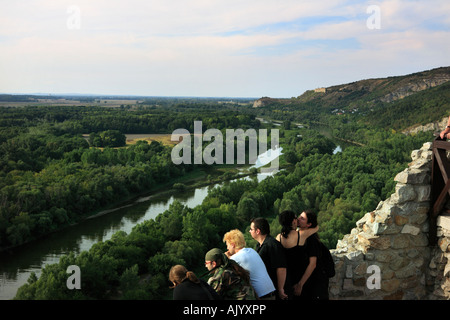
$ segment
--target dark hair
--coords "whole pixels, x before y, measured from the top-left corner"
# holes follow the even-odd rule
[[[260,230],[262,235],[270,235],[270,227],[268,222],[265,218],[259,217],[251,220],[251,221],[254,225],[254,227]]]
[[[310,225],[310,228],[315,228],[318,224],[317,220],[317,216],[315,212],[311,209],[304,210],[304,211],[307,217],[307,221]],[[318,233],[314,233],[312,236],[318,239],[320,239]]]
[[[286,238],[287,238],[289,233],[292,229],[292,221],[296,218],[296,214],[292,211],[289,210],[285,210],[278,215],[279,222],[282,228],[281,231],[281,235]]]
[[[242,267],[235,261],[231,259],[226,259],[228,258],[224,255],[223,254],[223,258],[218,257],[215,261],[217,265],[216,268],[220,266],[224,266],[225,268],[229,268],[241,278],[246,284],[250,284],[250,278],[249,271],[248,271]],[[208,271],[208,273],[213,271],[215,269]]]
[[[308,223],[311,223],[310,228],[315,228],[318,224],[317,220],[317,216],[313,210],[312,209],[308,209],[303,211],[306,214]]]
[[[245,269],[236,262],[234,260],[230,259],[228,265],[234,272],[235,273],[243,280],[245,284],[249,285],[250,283],[250,276],[249,271]]]

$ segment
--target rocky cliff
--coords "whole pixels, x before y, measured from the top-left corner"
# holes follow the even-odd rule
[[[431,88],[435,87],[444,83],[450,80],[450,74],[443,72],[444,73],[431,74],[426,76],[422,78],[417,78],[409,79],[403,83],[402,83],[393,91],[380,98],[381,101],[386,102],[390,102],[401,99],[418,92]]]
[[[415,125],[408,128],[402,131],[402,133],[407,134],[414,134],[419,132],[423,132],[432,131],[439,132],[444,129],[447,125],[449,117],[447,116],[445,117],[439,121],[432,122],[424,125]]]
[[[338,85],[312,90],[308,90],[298,97],[289,99],[276,99],[264,97],[255,101],[253,107],[261,107],[273,105],[277,105],[290,106],[296,108],[303,108],[307,103],[315,105],[315,112],[324,111],[328,112],[335,108],[341,108],[344,110],[351,110],[356,107],[361,111],[364,109],[369,110],[378,102],[389,103],[428,89],[438,86],[450,81],[450,67],[443,67],[401,76],[361,80],[350,83]]]
[[[413,161],[408,165],[410,166],[394,178],[397,183],[395,193],[388,199],[379,203],[375,210],[368,213],[356,223],[355,228],[338,243],[332,254],[335,260],[336,276],[330,280],[330,299],[391,299],[395,300],[406,299],[450,299],[450,216],[441,216],[438,222],[438,246],[428,244],[428,214],[430,207],[432,143],[425,143],[421,149],[413,151],[411,155]]]

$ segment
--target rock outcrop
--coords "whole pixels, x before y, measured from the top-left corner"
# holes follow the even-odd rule
[[[379,100],[388,103],[397,100],[402,99],[417,92],[432,88],[442,84],[450,80],[450,75],[446,74],[439,74],[432,77],[421,79],[416,80],[405,84],[394,91],[387,94]]]
[[[374,211],[368,213],[356,223],[356,227],[338,243],[336,249],[331,251],[335,260],[336,276],[330,280],[330,299],[337,299],[437,299],[450,299],[449,282],[450,267],[448,262],[450,238],[450,224],[440,228],[439,248],[429,246],[428,239],[429,224],[428,213],[430,208],[432,143],[425,143],[421,149],[411,152],[412,161],[407,168],[394,178],[397,183],[395,191],[387,200],[380,202]],[[440,219],[445,222],[445,216]]]
[[[408,135],[410,134],[414,134],[419,132],[423,132],[432,131],[439,132],[444,129],[447,125],[449,117],[445,116],[444,118],[439,121],[433,122],[423,125],[416,125],[406,129],[401,132]]]
[[[257,108],[266,106],[273,103],[278,102],[282,100],[285,101],[282,99],[275,99],[268,97],[263,97],[259,99],[254,101],[253,106],[253,108]]]

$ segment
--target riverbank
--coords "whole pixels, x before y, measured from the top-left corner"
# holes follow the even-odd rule
[[[84,220],[93,219],[118,210],[131,206],[137,202],[147,201],[162,196],[169,196],[180,191],[180,187],[176,187],[177,184],[182,186],[182,191],[187,191],[202,187],[214,185],[223,182],[239,178],[243,178],[256,173],[252,172],[235,172],[237,167],[229,168],[220,166],[216,168],[197,169],[192,172],[151,189],[147,191],[127,197],[128,198],[116,202],[107,207],[109,208],[87,216]],[[216,174],[217,178],[213,178]]]
[[[109,213],[98,216],[94,219],[86,219],[64,230],[50,234],[43,238],[0,255],[0,300],[6,300],[13,299],[17,292],[18,288],[26,283],[33,272],[39,278],[45,266],[59,263],[60,258],[72,252],[76,255],[88,250],[97,243],[109,240],[119,231],[129,234],[135,226],[148,220],[154,219],[160,214],[168,210],[174,201],[178,201],[184,206],[193,208],[201,204],[214,185],[223,185],[230,182],[222,180],[217,184],[219,180],[213,179],[209,180],[205,178],[211,170],[204,172],[199,172],[197,176],[185,177],[186,181],[196,180],[196,186],[202,185],[205,187],[195,187],[191,186],[182,191],[170,188],[171,184],[166,182],[166,189],[162,189],[161,185],[150,194],[138,197],[128,203],[122,203],[117,206],[124,209],[109,208]],[[222,168],[213,168],[217,170],[215,178],[219,179],[227,171],[239,172],[237,168],[226,170]],[[237,177],[249,179],[251,172],[241,168],[242,173]],[[267,174],[256,174],[254,179],[261,180],[268,176]]]
[[[211,166],[195,169],[185,175],[155,186],[150,189],[137,193],[128,195],[107,205],[102,209],[92,211],[84,214],[75,221],[60,227],[46,234],[14,246],[0,248],[0,253],[6,253],[32,243],[38,241],[51,235],[68,229],[78,225],[87,220],[94,219],[130,206],[139,201],[146,201],[161,196],[174,194],[180,190],[173,187],[176,183],[184,185],[184,190],[186,191],[238,178],[253,174],[249,172],[244,174],[240,174],[236,166],[218,165],[216,166]]]

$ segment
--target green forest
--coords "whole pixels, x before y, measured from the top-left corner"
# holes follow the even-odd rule
[[[280,231],[277,214],[287,208],[299,212],[310,207],[317,212],[321,239],[330,249],[354,227],[355,222],[394,192],[394,176],[408,166],[412,150],[433,139],[432,132],[406,136],[392,129],[369,123],[369,118],[361,119],[361,115],[305,117],[303,123],[319,121],[331,129],[332,137],[327,137],[307,126],[297,127],[296,107],[285,107],[282,126],[277,127],[258,121],[257,117],[277,118],[279,106],[256,109],[244,105],[197,101],[193,103],[173,103],[162,106],[149,104],[133,108],[81,107],[35,107],[3,108],[0,120],[0,248],[5,249],[38,239],[53,231],[67,227],[105,207],[134,195],[145,192],[197,170],[205,169],[206,165],[174,165],[170,157],[172,146],[157,142],[141,141],[133,145],[124,145],[124,135],[132,133],[170,133],[179,127],[193,132],[193,121],[203,121],[203,129],[276,128],[280,130],[280,144],[283,148],[280,164],[282,169],[277,175],[269,177],[258,183],[256,179],[240,180],[212,189],[201,205],[189,209],[176,201],[167,211],[134,227],[130,233],[118,232],[108,241],[96,243],[89,251],[64,256],[57,264],[44,266],[39,279],[34,273],[17,292],[16,299],[170,299],[168,272],[173,264],[183,264],[190,270],[205,271],[203,265],[205,252],[214,247],[224,247],[222,237],[228,230],[238,228],[245,233],[249,247],[255,244],[248,232],[251,217],[264,216],[270,221],[273,236]],[[68,265],[78,265],[82,271],[82,290],[66,290],[67,270]],[[343,148],[342,152],[334,152],[341,138],[361,143]],[[89,139],[83,138],[82,134],[89,135]]]
[[[19,245],[76,222],[99,209],[116,201],[151,189],[174,178],[183,176],[195,168],[191,165],[174,165],[171,160],[171,147],[156,141],[151,142],[141,141],[128,147],[118,148],[125,145],[124,133],[128,126],[142,127],[145,132],[152,132],[156,126],[160,127],[156,132],[169,133],[176,128],[192,127],[194,119],[203,120],[204,128],[249,127],[258,127],[259,123],[249,116],[217,111],[213,119],[211,110],[204,106],[203,110],[179,112],[168,110],[138,110],[134,112],[104,108],[70,107],[31,107],[29,108],[5,108],[1,114],[0,143],[0,249]],[[89,133],[89,140],[82,137],[84,132]],[[83,114],[90,120],[83,120]],[[161,123],[167,126],[162,130]],[[192,123],[185,122],[192,118]]]

